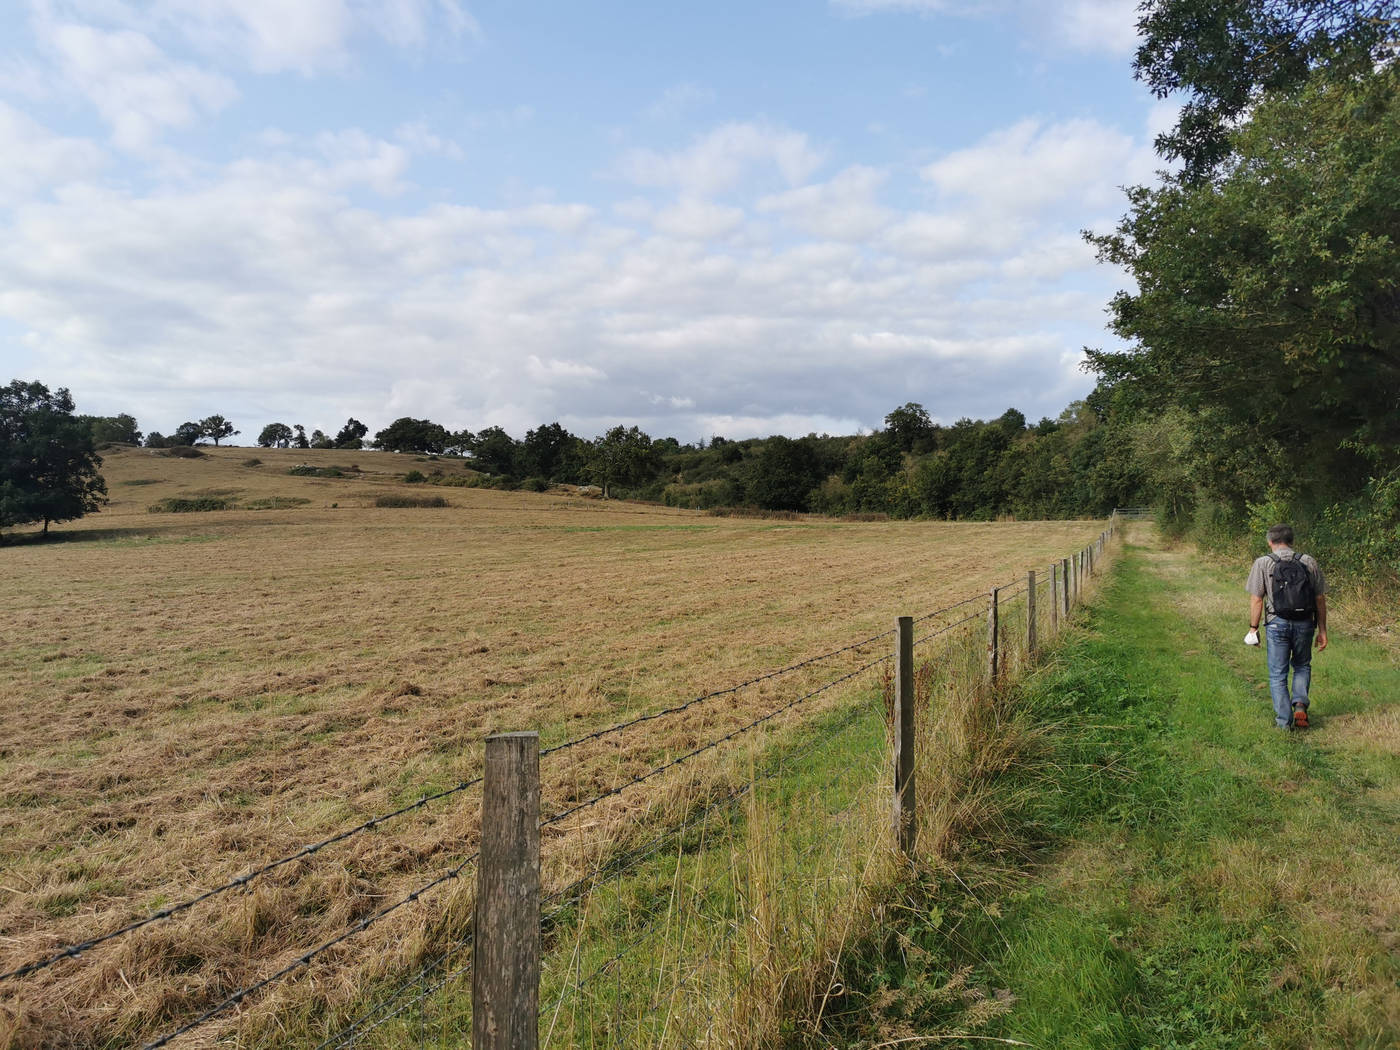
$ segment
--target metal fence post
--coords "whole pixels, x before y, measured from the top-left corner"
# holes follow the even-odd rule
[[[474,933],[472,989],[472,1047],[476,1050],[538,1050],[538,1002],[541,946],[540,925],[540,803],[538,734],[533,732],[496,734],[485,739],[480,850]]]
[[[999,672],[999,627],[998,588],[994,587],[990,591],[990,599],[988,615],[988,638],[987,642],[988,672],[989,681],[995,686]]]
[[[1036,570],[1029,570],[1027,578],[1027,658],[1028,662],[1034,657],[1037,646],[1037,603],[1036,599],[1037,575]]]
[[[899,851],[907,857],[913,854],[917,829],[915,809],[915,694],[913,648],[913,621],[911,616],[899,616],[896,623],[894,742],[893,826]]]

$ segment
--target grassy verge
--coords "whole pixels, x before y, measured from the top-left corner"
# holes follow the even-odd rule
[[[1400,672],[1386,647],[1354,638],[1338,620],[1330,648],[1314,661],[1314,729],[1302,735],[1273,730],[1262,656],[1242,646],[1244,602],[1237,573],[1204,565],[1182,552],[1152,549],[1145,530],[1123,559],[1087,623],[1020,692],[1017,716],[1026,745],[1016,765],[996,780],[997,824],[950,850],[945,869],[908,888],[898,937],[868,941],[847,958],[844,1003],[827,1015],[811,1046],[982,1045],[988,1037],[1041,1047],[1391,1047],[1400,1042],[1400,730]]]

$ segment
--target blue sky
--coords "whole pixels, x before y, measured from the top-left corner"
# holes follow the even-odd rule
[[[1095,263],[1078,230],[1107,228],[1124,209],[1120,187],[1153,178],[1152,138],[1175,114],[1131,79],[1134,0],[818,0],[754,3],[477,3],[443,0],[0,0],[0,360],[7,374],[71,388],[82,412],[132,412],[147,431],[222,412],[250,439],[270,420],[335,430],[352,414],[376,429],[400,415],[426,416],[455,429],[501,425],[515,434],[553,419],[588,437],[619,421],[683,439],[874,428],[890,408],[915,399],[943,422],[1018,407],[1032,418],[1056,414],[1092,385],[1078,367],[1081,347],[1111,344],[1103,309],[1124,276]]]

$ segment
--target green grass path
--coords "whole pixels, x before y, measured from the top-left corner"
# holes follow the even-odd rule
[[[1273,728],[1262,652],[1241,645],[1246,628],[1245,565],[1232,575],[1183,552],[1156,550],[1146,527],[1132,535],[1084,626],[1025,687],[1027,715],[1042,729],[1038,752],[999,790],[1006,806],[999,832],[974,845],[913,913],[895,948],[868,955],[854,967],[849,1013],[832,1018],[825,1036],[844,1046],[902,1045],[987,1046],[990,1037],[1046,1048],[1400,1047],[1400,667],[1386,649],[1352,638],[1338,618],[1328,651],[1314,656],[1313,730],[1292,734]]]

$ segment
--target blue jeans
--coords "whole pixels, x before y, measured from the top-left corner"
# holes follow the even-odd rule
[[[1291,723],[1291,705],[1295,703],[1307,709],[1311,670],[1311,650],[1315,624],[1310,620],[1289,620],[1274,617],[1266,626],[1267,658],[1270,688],[1277,726],[1287,728]],[[1292,689],[1290,694],[1288,676],[1290,665],[1292,670]]]

